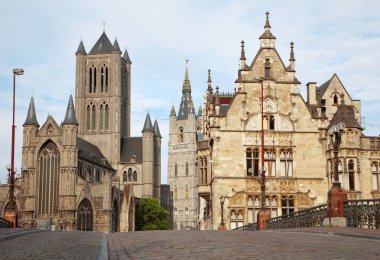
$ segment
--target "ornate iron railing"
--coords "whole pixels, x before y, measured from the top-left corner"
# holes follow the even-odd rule
[[[373,229],[380,229],[380,199],[367,199],[365,200],[348,200],[344,201],[344,207],[345,217],[347,221],[347,227],[357,227]]]
[[[7,220],[1,217],[0,218],[0,228],[9,228],[11,227],[11,223]]]
[[[234,229],[232,230],[247,231],[256,231],[257,229],[257,223],[252,223],[254,224],[248,224]]]
[[[327,210],[327,204],[323,204],[318,206],[311,208],[295,212],[277,217],[269,219],[267,222],[267,229],[274,229],[295,228],[322,226],[323,220],[326,216]]]

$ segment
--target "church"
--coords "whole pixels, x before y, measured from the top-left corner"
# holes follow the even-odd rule
[[[338,175],[343,187],[348,193],[348,199],[371,199],[380,198],[379,168],[380,158],[379,137],[364,136],[361,124],[361,101],[352,99],[338,75],[334,74],[324,83],[319,85],[315,82],[307,82],[307,100],[300,93],[301,83],[296,76],[296,64],[294,43],[290,43],[289,63],[285,63],[276,49],[276,38],[272,31],[267,12],[264,31],[259,38],[260,46],[251,63],[247,63],[244,40],[241,44],[240,65],[235,83],[235,88],[231,93],[221,92],[218,87],[213,88],[210,72],[201,120],[203,136],[197,143],[197,167],[199,206],[199,229],[217,229],[223,222],[228,230],[258,221],[257,215],[261,202],[261,173],[265,171],[265,204],[270,212],[271,218],[326,203],[327,193],[333,182],[333,145],[328,131],[340,123],[344,125],[338,156]],[[264,139],[261,138],[262,126],[264,130]]]
[[[102,231],[106,232],[131,231],[135,229],[135,207],[139,199],[146,197],[160,198],[161,162],[161,136],[157,120],[153,124],[148,112],[144,123],[141,127],[143,136],[130,137],[131,119],[131,61],[126,49],[123,56],[117,40],[112,44],[104,31],[88,54],[81,40],[76,53],[76,65],[75,102],[71,95],[68,102],[65,118],[60,124],[50,114],[41,127],[38,122],[33,96],[31,99],[25,123],[23,125],[22,174],[16,181],[15,188],[18,222],[18,226],[28,228],[54,228],[64,230]],[[7,208],[5,202],[1,209]]]

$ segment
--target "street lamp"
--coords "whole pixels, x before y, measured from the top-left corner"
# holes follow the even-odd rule
[[[14,192],[15,170],[14,165],[15,133],[15,98],[16,80],[16,76],[23,75],[25,71],[21,68],[16,68],[14,69],[13,70],[13,108],[12,129],[12,133],[11,154],[11,163],[9,171],[10,193],[9,202],[6,209],[6,214],[3,216],[11,222],[11,227],[16,227],[16,220],[15,201]]]
[[[226,225],[225,227],[223,212],[224,214],[224,206],[225,198],[226,198],[225,196],[221,196],[220,198],[221,212],[221,220],[220,224],[218,228],[218,230],[226,230]]]
[[[338,159],[339,148],[341,143],[342,137],[345,127],[345,123],[340,123],[336,125],[332,125],[328,131],[328,135],[330,136],[330,140],[333,148],[334,158],[334,178],[333,185],[331,189],[328,193],[328,215],[331,224],[331,217],[344,217],[344,201],[347,200],[347,192],[343,189],[339,180],[338,165],[339,164]]]

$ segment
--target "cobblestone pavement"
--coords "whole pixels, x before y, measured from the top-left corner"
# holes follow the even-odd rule
[[[342,229],[315,228],[311,229],[292,229],[277,231],[262,231],[258,232],[240,231],[159,231],[124,233],[115,233],[108,235],[108,242],[109,256],[111,260],[116,259],[380,259],[380,230],[374,230]]]
[[[349,228],[309,228],[307,229],[292,229],[254,232],[244,231],[153,231],[105,234],[97,232],[82,232],[78,231],[66,232],[59,232],[17,229],[0,229],[0,259],[74,259],[78,260],[87,259],[107,259],[107,253],[110,260],[117,259],[380,259],[380,230],[372,230]]]

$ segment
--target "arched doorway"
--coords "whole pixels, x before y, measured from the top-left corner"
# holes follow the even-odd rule
[[[84,231],[93,231],[93,209],[91,203],[88,199],[83,199],[81,203],[79,205],[77,213],[77,230]]]
[[[112,228],[111,232],[117,232],[118,230],[118,223],[119,221],[118,210],[119,212],[118,207],[117,200],[115,199],[113,203],[112,210]]]

